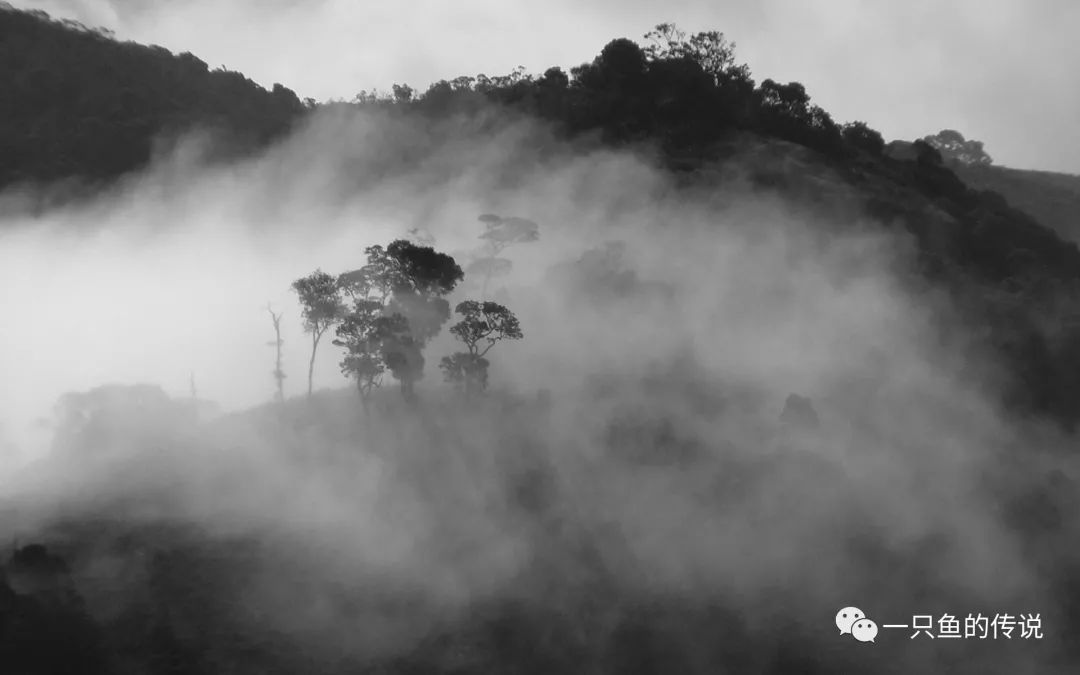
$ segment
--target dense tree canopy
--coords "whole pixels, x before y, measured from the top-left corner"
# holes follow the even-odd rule
[[[868,126],[865,122],[857,121],[843,125],[841,132],[844,141],[852,146],[863,150],[873,155],[881,155],[885,148],[885,142],[881,134]]]
[[[411,401],[415,382],[422,377],[424,364],[423,350],[429,340],[437,335],[450,316],[449,302],[443,297],[452,291],[465,274],[452,257],[431,247],[399,239],[385,247],[377,245],[366,248],[367,264],[360,268],[340,275],[336,283],[339,289],[353,299],[354,305],[337,330],[335,345],[345,347],[346,355],[341,365],[343,373],[356,379],[362,401],[378,385],[380,376],[388,370],[400,383],[402,394]]]

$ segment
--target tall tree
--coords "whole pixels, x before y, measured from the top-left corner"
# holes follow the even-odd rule
[[[377,300],[361,298],[355,301],[352,311],[347,314],[336,330],[336,337],[332,344],[345,348],[345,355],[340,365],[343,374],[355,380],[364,410],[368,412],[368,403],[372,390],[381,384],[381,377],[386,370],[382,347],[384,339],[398,329],[389,318],[382,316],[383,304]]]
[[[347,377],[355,380],[361,403],[366,413],[369,408],[368,403],[372,390],[380,386],[382,376],[386,370],[382,346],[382,339],[387,327],[378,323],[383,315],[390,289],[385,281],[387,270],[380,257],[382,247],[369,247],[366,251],[370,263],[359,269],[341,274],[338,278],[338,286],[354,303],[337,328],[333,345],[345,348],[345,354],[340,364],[341,371]]]
[[[340,296],[338,279],[318,269],[311,274],[292,283],[292,288],[298,295],[301,305],[305,331],[312,336],[312,348],[309,362],[308,381],[308,398],[312,393],[315,362],[319,344],[323,336],[328,329],[341,321],[345,313],[345,307]]]
[[[489,362],[485,356],[498,341],[522,339],[523,335],[517,317],[506,307],[495,302],[468,300],[458,304],[455,311],[464,318],[449,329],[466,347],[466,352],[457,352],[442,359],[440,365],[446,380],[464,389],[465,396],[470,397],[487,387]]]

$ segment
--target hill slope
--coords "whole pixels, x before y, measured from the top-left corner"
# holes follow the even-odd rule
[[[113,40],[108,34],[68,21],[54,21],[42,12],[23,12],[0,2],[0,79],[5,91],[0,103],[0,187],[18,181],[44,181],[73,177],[95,180],[110,179],[148,164],[156,143],[197,126],[212,129],[231,141],[233,151],[255,148],[287,132],[304,107],[293,92],[278,85],[268,92],[239,73],[220,69],[210,70],[206,63],[189,53],[174,55],[163,48]]]
[[[647,50],[627,39],[614,40],[593,60],[566,73],[554,67],[537,78],[519,71],[503,77],[463,77],[434,84],[422,95],[402,85],[391,95],[363,94],[354,106],[389,110],[392,114],[441,119],[456,115],[475,116],[494,105],[511,114],[539,117],[584,147],[597,144],[644,149],[670,168],[703,177],[711,163],[753,157],[755,185],[794,198],[792,176],[799,175],[811,200],[830,208],[816,175],[826,168],[860,195],[848,208],[863,209],[886,222],[900,223],[915,237],[925,273],[965,296],[974,324],[989,320],[1002,331],[994,334],[1018,384],[1011,401],[1026,410],[1071,425],[1080,415],[1080,363],[1072,345],[1080,340],[1062,325],[1073,325],[1080,250],[994,192],[971,189],[930,151],[907,161],[886,157],[881,136],[861,122],[840,126],[814,104],[800,83],[754,82],[745,66],[738,65],[722,35],[707,34],[691,40],[671,29],[656,35]],[[0,114],[4,167],[0,167],[0,184],[18,179],[43,181],[65,176],[113,177],[145,166],[155,139],[195,125],[219,123],[248,148],[287,132],[305,108],[287,88],[268,93],[236,73],[210,70],[192,55],[173,56],[163,49],[116,42],[99,33],[48,19],[42,15],[0,8],[1,77],[15,93]],[[1054,316],[1048,319],[1027,307],[1053,306]]]
[[[0,521],[50,547],[18,546],[0,574],[0,654],[25,672],[178,673],[468,673],[939,672],[960,662],[971,672],[1014,672],[1035,662],[1041,673],[1076,672],[1078,625],[1074,463],[1013,437],[996,414],[974,415],[955,391],[913,387],[904,404],[845,426],[823,414],[821,429],[775,430],[774,415],[739,412],[728,382],[709,381],[707,368],[663,355],[655,373],[636,361],[546,399],[500,392],[471,403],[439,394],[407,408],[386,391],[366,418],[349,390],[197,425],[166,397],[149,397],[154,409],[120,403],[60,435],[57,455],[17,480],[20,511]],[[947,292],[981,341],[1005,358],[1012,412],[1069,425],[1080,419],[1080,250],[997,195],[973,190],[929,152],[902,161],[885,157],[880,136],[864,125],[837,126],[797,83],[752,82],[710,37],[689,46],[676,36],[653,52],[619,39],[574,71],[439,82],[420,96],[406,88],[340,105],[349,112],[377,110],[409,120],[448,120],[444,133],[460,134],[462,117],[484,130],[515,116],[540,117],[578,148],[629,147],[677,174],[678,194],[709,201],[719,184],[780,198],[821,228],[808,236],[826,241],[848,227],[894,228],[912,242],[917,273],[905,280],[924,299]],[[21,96],[4,110],[6,181],[115,177],[146,166],[155,137],[209,121],[252,132],[244,147],[268,143],[306,113],[287,89],[268,93],[235,74],[208,71],[198,62],[7,9],[0,10],[2,69]],[[838,641],[829,617],[841,597],[871,598],[900,622],[915,612],[993,608],[1044,613],[1046,642],[959,641],[946,653],[913,650],[907,638],[867,651]],[[557,273],[589,314],[607,310],[622,295],[647,294],[663,305],[667,289],[588,252]],[[94,63],[108,65],[87,84],[77,80]]]
[[[955,164],[950,167],[969,185],[977,189],[994,191],[1005,197],[1011,204],[1035,217],[1039,222],[1053,229],[1063,237],[1074,242],[1080,242],[1080,176],[1052,172],[1021,170],[997,166],[973,166]]]
[[[1067,594],[1045,599],[1039,589],[1060,586],[1072,557],[1046,558],[1036,582],[1017,589],[995,578],[993,590],[952,583],[944,572],[965,545],[945,535],[958,512],[949,512],[901,542],[877,527],[889,507],[883,498],[899,475],[853,480],[849,472],[900,459],[853,441],[843,467],[807,450],[818,443],[833,446],[842,438],[803,429],[794,442],[782,442],[777,422],[763,424],[757,443],[746,437],[717,448],[712,427],[730,428],[737,418],[717,392],[681,390],[677,378],[652,390],[647,400],[669,417],[634,415],[600,421],[609,427],[598,444],[557,431],[581,425],[574,408],[640,391],[640,373],[624,369],[560,405],[505,395],[474,404],[432,395],[417,409],[396,408],[393,392],[379,392],[379,417],[360,418],[354,391],[329,392],[197,426],[180,417],[156,451],[103,452],[99,436],[77,436],[54,461],[66,466],[63,476],[45,464],[9,494],[36,493],[19,518],[46,523],[36,533],[50,548],[21,547],[0,570],[0,645],[23,672],[129,672],[416,673],[504,672],[709,673],[721,668],[768,673],[829,672],[873,661],[876,673],[937,672],[946,657],[911,650],[906,639],[883,644],[869,657],[820,627],[838,592],[868,597],[893,612],[917,604],[1036,603],[1046,625],[1063,631],[1077,620]],[[1066,488],[1048,486],[1031,464],[995,466],[976,480],[985,500],[1027,533],[1022,557],[1030,566],[1067,546],[1069,531],[1039,499],[1064,507]],[[958,644],[970,673],[1038,662],[1043,673],[1073,672],[1054,662],[1069,641],[1049,631],[1043,643],[1017,642],[987,654],[985,643]],[[785,555],[809,555],[818,563],[775,569]],[[709,405],[707,425],[695,425],[690,402]],[[183,414],[183,402],[160,401],[154,414]],[[49,649],[58,639],[79,652]],[[1013,557],[1001,551],[994,568]]]

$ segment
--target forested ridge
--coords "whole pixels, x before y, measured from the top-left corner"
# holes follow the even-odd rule
[[[227,151],[238,152],[255,148],[285,134],[304,109],[294,92],[278,85],[268,92],[237,72],[214,68],[188,52],[176,56],[164,48],[117,41],[109,33],[69,21],[52,20],[46,13],[19,11],[0,3],[0,79],[5,85],[0,104],[0,186],[26,181],[49,181],[74,177],[98,183],[144,167],[150,161],[157,143],[166,143],[196,125],[218,131],[218,142],[233,144]]]

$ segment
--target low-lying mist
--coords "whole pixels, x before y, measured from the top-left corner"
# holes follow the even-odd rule
[[[435,123],[331,109],[263,156],[226,166],[201,161],[208,138],[195,136],[148,170],[92,200],[32,214],[14,209],[0,224],[0,283],[7,328],[0,332],[0,424],[8,448],[0,467],[7,522],[20,538],[53,540],[70,549],[90,607],[104,621],[121,614],[170,547],[195,550],[178,568],[205,607],[230,599],[230,625],[256,625],[323,659],[382,659],[418,651],[468,670],[492,663],[480,617],[506,601],[535,607],[542,629],[521,619],[522,639],[597,673],[655,638],[671,672],[702,672],[715,663],[742,664],[741,672],[780,672],[795,651],[810,661],[893,673],[948,666],[966,672],[1052,672],[1064,619],[1050,565],[1075,529],[1076,512],[1061,512],[1059,527],[1033,550],[1031,533],[1010,520],[1004,505],[1055,471],[1071,483],[1076,464],[1051,452],[1067,440],[1006,417],[994,404],[999,373],[988,357],[972,351],[965,327],[950,319],[948,302],[914,281],[910,242],[868,221],[834,222],[732,178],[708,191],[684,189],[640,153],[574,149],[534,124],[491,117]],[[520,318],[525,339],[493,348],[490,390],[478,401],[456,397],[435,366],[455,348],[446,330],[428,345],[418,405],[406,405],[388,380],[368,417],[338,367],[341,351],[325,339],[319,349],[312,400],[304,399],[310,345],[289,283],[319,267],[334,274],[364,265],[364,247],[422,232],[464,266],[481,245],[482,213],[522,216],[540,224],[540,240],[507,249],[514,269],[489,289]],[[136,416],[52,449],[58,397],[110,384],[158,384],[179,404],[192,394],[219,403],[229,414],[203,422]],[[835,611],[857,604],[880,624],[910,624],[912,614],[1041,612],[1046,640],[908,640],[910,631],[883,628],[874,646],[836,635]],[[282,311],[287,405],[273,405],[273,328],[266,306]],[[810,398],[821,425],[786,424],[778,418],[790,393]],[[480,281],[467,277],[449,300],[480,297]],[[209,541],[231,553],[218,563]],[[455,634],[450,646],[431,637]]]

